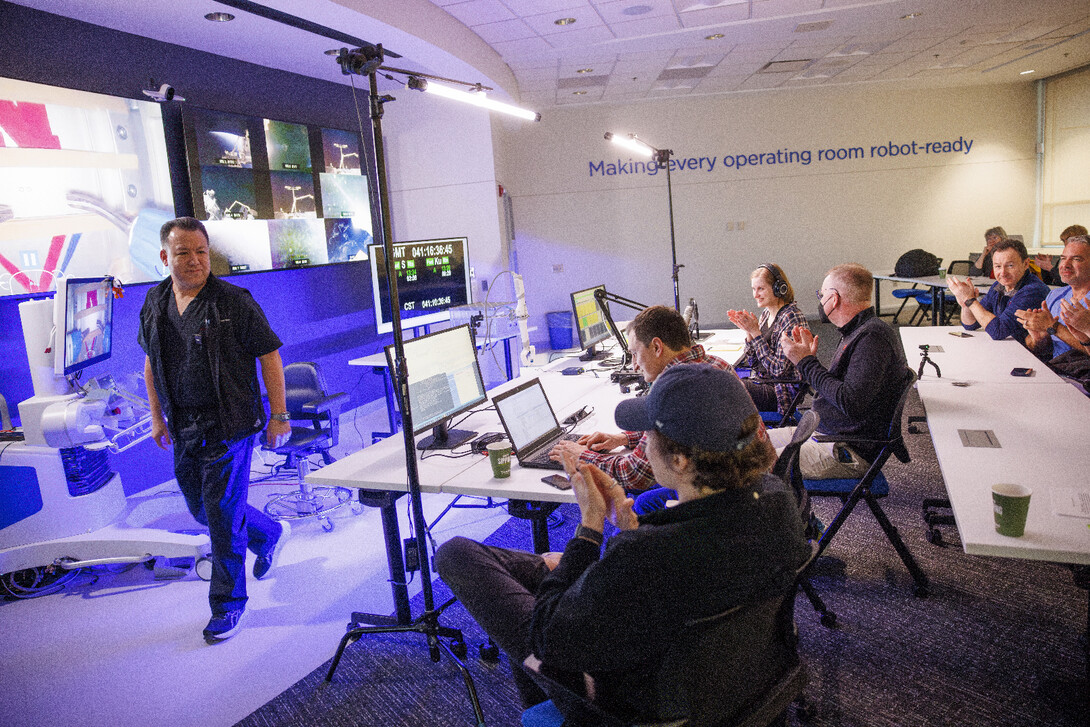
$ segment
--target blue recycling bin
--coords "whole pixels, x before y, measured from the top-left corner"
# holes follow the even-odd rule
[[[573,344],[572,334],[573,326],[573,315],[571,311],[556,311],[546,313],[547,322],[549,333],[551,350],[562,350],[572,348]]]

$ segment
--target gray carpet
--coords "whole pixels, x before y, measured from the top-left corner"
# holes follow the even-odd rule
[[[893,491],[881,504],[932,582],[932,594],[924,600],[912,596],[912,580],[865,505],[857,507],[818,565],[813,583],[838,617],[836,629],[823,628],[804,596],[797,601],[796,616],[811,680],[806,693],[817,714],[807,723],[816,727],[859,727],[965,725],[1086,725],[1088,716],[1086,664],[1080,641],[1087,623],[1087,592],[1075,587],[1070,569],[1063,565],[964,555],[953,526],[944,528],[948,548],[927,543],[920,515],[921,498],[941,495],[944,489],[928,434],[906,434],[912,463],[889,462],[885,470]],[[237,724],[243,727],[282,725],[334,726],[347,725],[423,726],[475,724],[466,689],[454,664],[445,657],[433,665],[422,636],[406,635],[370,636],[348,648],[332,685],[321,687],[328,663]],[[505,657],[496,666],[477,658],[476,646],[485,636],[457,603],[444,613],[443,624],[463,629],[470,646],[468,662],[488,725],[517,725],[520,712]],[[513,547],[529,547],[528,523],[511,519],[487,540],[491,543]],[[565,506],[566,523],[553,531],[552,548],[560,550],[576,523],[575,506]],[[817,501],[815,510],[828,523],[840,502]],[[906,415],[923,415],[922,405],[913,393]],[[449,592],[438,582],[436,602],[444,602]],[[835,336],[823,336],[823,348],[835,345]],[[412,602],[414,615],[423,608],[419,597]]]

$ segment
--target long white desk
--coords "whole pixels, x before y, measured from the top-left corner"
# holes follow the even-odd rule
[[[929,357],[940,369],[942,378],[936,377],[934,367],[925,367],[921,382],[938,381],[945,384],[969,385],[970,389],[979,383],[1003,383],[1015,386],[1064,383],[1062,378],[1049,369],[1022,345],[1013,339],[994,341],[984,330],[966,331],[960,326],[903,327],[899,329],[909,366],[917,371],[922,355],[920,345],[930,345]],[[1034,375],[1029,377],[1015,377],[1010,374],[1015,367],[1034,368]],[[960,337],[963,332],[969,337]]]

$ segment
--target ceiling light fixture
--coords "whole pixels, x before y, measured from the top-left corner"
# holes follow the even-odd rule
[[[204,16],[206,20],[214,22],[228,22],[235,19],[235,15],[225,12],[210,12]]]
[[[592,68],[584,68],[582,69],[578,69],[577,68],[576,73],[581,74],[585,74],[592,73],[594,69]]]
[[[1029,69],[1031,70],[1027,70],[1020,72],[1020,75],[1026,75],[1034,73],[1036,71],[1033,69]]]
[[[721,39],[725,37],[725,35],[721,33],[718,33],[706,36],[705,36],[704,40],[716,40]]]
[[[923,14],[920,12],[913,12],[908,14],[904,15],[899,19],[904,20],[908,20],[915,19],[921,16]]]
[[[555,20],[554,23],[559,26],[564,26],[576,23],[576,18],[567,17]]]
[[[572,95],[585,95],[588,93],[585,91],[576,91],[572,92]]]

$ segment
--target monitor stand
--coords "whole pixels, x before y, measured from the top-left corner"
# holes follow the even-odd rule
[[[585,353],[578,357],[580,361],[597,361],[606,359],[609,355],[605,350],[597,351],[595,345],[591,345],[586,349]]]
[[[468,442],[477,436],[477,432],[468,430],[448,429],[449,421],[445,420],[433,427],[433,433],[417,443],[417,450],[451,450]]]

